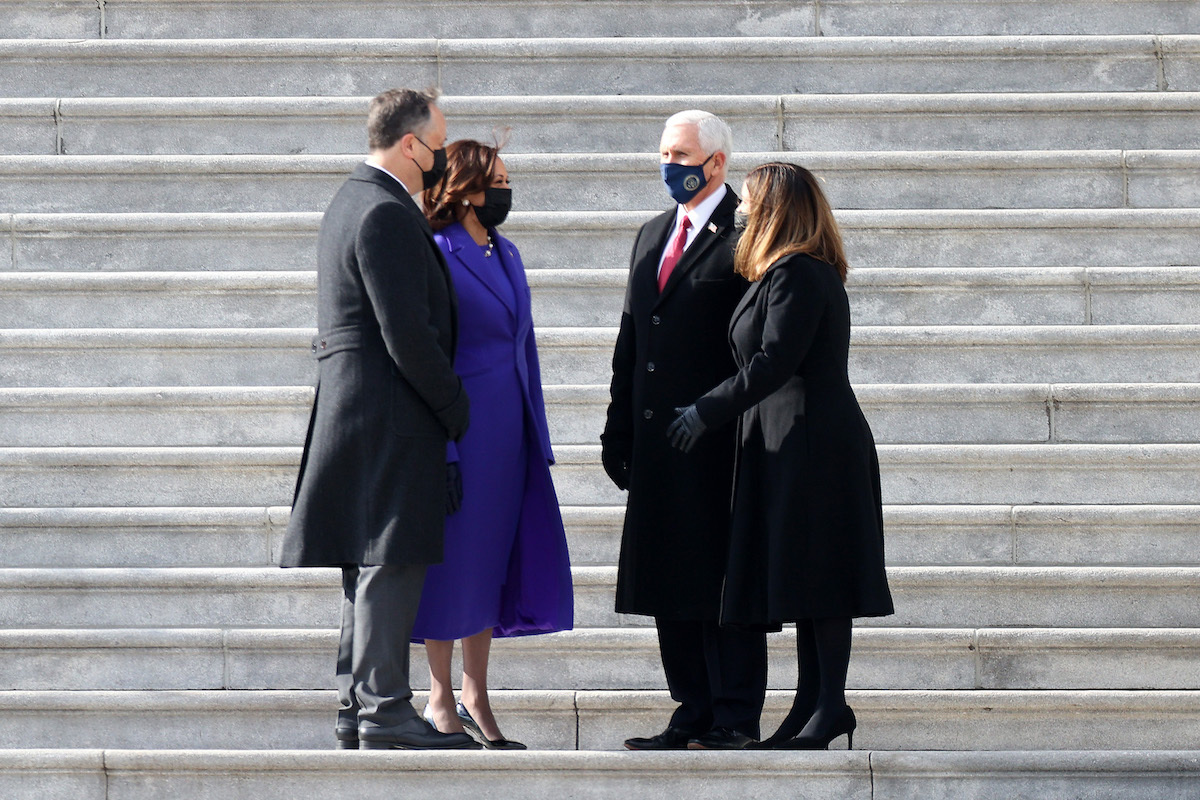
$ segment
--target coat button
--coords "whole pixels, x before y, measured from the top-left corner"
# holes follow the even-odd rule
[[[322,349],[326,349],[327,347],[327,342],[326,340],[322,340],[320,344],[320,345]]]
[[[654,372],[655,370],[655,366],[654,362],[649,362],[647,365],[647,371],[650,372]]]
[[[645,409],[643,413],[643,417],[648,420],[653,417],[653,411],[649,409]]]
[[[651,318],[652,325],[659,325],[662,319],[657,315],[653,315]]]

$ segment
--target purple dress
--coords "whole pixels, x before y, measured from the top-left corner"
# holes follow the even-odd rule
[[[491,231],[496,248],[489,258],[457,222],[434,236],[446,258],[458,297],[460,327],[455,365],[471,403],[469,429],[457,446],[451,443],[448,458],[460,461],[464,492],[461,510],[446,518],[444,561],[428,570],[412,636],[414,641],[461,639],[491,628],[496,638],[568,630],[573,626],[573,593],[565,533],[549,468],[553,461],[532,324],[530,294],[519,253],[511,242]]]

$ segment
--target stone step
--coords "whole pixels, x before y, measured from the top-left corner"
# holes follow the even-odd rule
[[[383,86],[438,86],[448,94],[501,96],[592,93],[657,94],[667,81],[675,94],[703,93],[718,85],[728,93],[809,93],[1059,91],[1200,91],[1200,35],[1140,35],[1114,36],[917,36],[800,37],[444,39],[314,39],[0,40],[0,82],[9,98],[72,96],[371,96]]]
[[[1101,499],[1115,504],[1187,504],[1195,501],[1194,487],[1200,468],[1200,444],[992,444],[977,445],[879,444],[884,503],[904,505],[947,504],[1089,504]],[[0,502],[2,507],[245,506],[290,504],[302,448],[292,447],[0,447],[0,477],[7,488]],[[603,476],[598,445],[560,445],[555,450],[557,462],[553,472],[559,500],[566,505],[622,505],[625,497]]]
[[[1200,418],[1200,384],[1191,383],[1152,384],[858,384],[854,390],[879,444],[1005,444],[1046,442],[1066,444],[1117,444],[1184,443],[1197,441]],[[553,441],[557,444],[593,444],[603,429],[609,397],[608,386],[566,386],[546,386],[546,397]],[[16,430],[8,443],[35,446],[76,444],[76,440],[21,440]],[[70,425],[57,414],[53,424]],[[0,389],[0,410],[5,393]]]
[[[854,323],[858,325],[1053,325],[1200,324],[1200,267],[1082,268],[1026,268],[864,268],[851,270],[847,285]],[[0,272],[0,317],[9,328],[314,327],[317,277],[313,271],[220,271],[56,272]],[[613,325],[621,316],[628,271],[620,269],[534,269],[527,276],[533,295],[533,318],[538,327]]]
[[[343,754],[306,751],[89,750],[13,750],[0,752],[0,787],[14,800],[64,795],[83,800],[157,800],[165,795],[194,800],[250,794],[263,800],[286,800],[310,794],[329,798],[377,796],[393,791],[398,779],[429,800],[455,800],[465,795],[484,795],[488,786],[503,786],[506,794],[527,798],[636,796],[648,800],[671,800],[682,792],[697,800],[722,800],[732,796],[779,797],[801,784],[810,800],[926,800],[932,797],[991,797],[1016,792],[1046,800],[1137,797],[1146,800],[1178,800],[1200,770],[1200,753],[1172,750],[1009,752],[866,751],[839,753],[664,752],[630,755],[612,752],[534,752],[505,754],[428,752]]]
[[[45,568],[7,568],[0,571],[0,628],[40,629],[47,627],[163,628],[186,627],[334,628],[337,624],[341,577],[336,569],[289,570],[266,568]],[[870,626],[930,628],[1023,627],[1200,628],[1200,567],[1053,567],[889,567],[889,581],[898,614],[869,622]],[[575,590],[575,624],[577,628],[646,627],[650,621],[647,617],[615,614],[613,607],[616,567],[573,567]]]
[[[1125,504],[1187,504],[1195,501],[1195,481],[1200,479],[1200,446],[1190,444],[1132,445],[1073,444],[913,445],[878,445],[882,476],[882,502],[893,504],[1085,504],[1098,502]],[[602,471],[598,444],[556,447],[555,483],[561,503],[621,505],[626,495],[613,487]],[[27,492],[17,490],[15,506]]]
[[[868,626],[856,630],[848,686],[853,689],[1001,690],[1074,689],[1196,689],[1200,657],[1200,629],[888,629]],[[0,691],[181,690],[287,690],[328,688],[337,650],[337,629],[103,629],[0,630]],[[656,632],[651,628],[599,629],[499,640],[493,646],[488,678],[491,690],[666,690]],[[791,627],[769,638],[770,688],[785,690],[796,686],[795,635]],[[413,688],[429,689],[424,652],[419,646],[413,652]],[[452,674],[462,674],[457,656]]]
[[[849,259],[853,267],[1149,267],[1197,265],[1200,248],[1200,209],[920,210],[848,210],[837,212]],[[319,212],[280,213],[0,214],[0,271],[215,271],[314,270],[317,233],[321,216]],[[516,242],[529,269],[626,269],[636,229],[657,212],[517,212],[504,225],[504,232]]]
[[[1195,581],[1200,572],[1192,568],[1052,567],[889,567],[888,576],[897,614],[868,622],[882,627],[1163,627],[1172,628],[1197,626],[1200,615],[1195,609],[1200,593]],[[576,567],[575,572],[576,627],[598,627],[642,626],[649,623],[646,617],[616,614],[613,609],[616,567]]]
[[[1194,208],[1200,205],[1200,150],[1107,151],[758,152],[739,154],[732,160],[730,182],[739,188],[745,171],[770,160],[784,160],[804,164],[824,180],[831,204],[841,209],[997,208]],[[0,156],[0,204],[25,212],[238,212],[321,211],[362,156],[187,156]],[[581,211],[656,208],[667,198],[657,174],[658,158],[652,155],[516,155],[507,164],[518,187],[517,206],[534,211]]]
[[[857,326],[851,331],[850,376],[853,383],[1117,382],[1155,383],[1191,381],[1200,370],[1200,326],[1103,325],[1071,326]],[[544,328],[537,332],[543,382],[551,384],[607,384],[611,378],[611,354],[616,335],[616,328]],[[12,353],[23,336],[74,336],[71,331],[42,332],[32,331],[12,335]]]
[[[897,566],[1200,566],[1200,506],[1190,505],[959,505],[884,505],[888,563]],[[254,567],[275,564],[289,515],[288,507],[63,507],[57,508],[0,508],[0,532],[10,545],[3,553],[2,567]],[[573,563],[577,566],[607,566],[617,562],[625,506],[562,506]]]
[[[857,743],[862,750],[939,750],[1200,749],[1200,738],[1193,720],[1200,711],[1200,691],[875,691],[865,690],[847,694],[858,719]],[[335,697],[332,691],[130,691],[121,692],[6,692],[0,695],[0,748],[135,748],[177,750],[220,749],[331,749]],[[665,692],[496,691],[491,701],[506,734],[539,750],[616,750],[625,738],[660,731],[674,706]],[[790,705],[791,692],[770,692],[762,724],[771,731]],[[747,762],[779,760],[793,766],[801,756],[744,753]],[[683,768],[692,756],[677,754],[673,769]],[[861,753],[822,756],[822,760],[867,756]],[[507,762],[511,756],[491,756],[487,762]],[[417,754],[402,757],[405,764],[424,755]],[[627,754],[620,756],[631,763],[640,759]]]
[[[1166,384],[864,384],[854,389],[879,444],[1012,444],[1046,442],[1062,444],[1194,443],[1200,440],[1200,383]],[[303,444],[314,390],[302,387],[196,387],[0,389],[0,445],[12,447],[150,446],[293,446]],[[559,445],[595,444],[603,427],[609,398],[607,386],[551,385],[544,387],[552,441]]]
[[[1200,369],[1200,326],[1194,325],[996,325],[992,326],[860,326],[853,329],[849,374],[854,383],[1092,382],[1167,383],[1191,381]],[[82,328],[0,330],[0,388],[32,388],[100,386],[249,386],[312,385],[317,368],[310,354],[312,328]],[[537,332],[542,378],[544,384],[603,385],[610,381],[615,328],[542,328]]]
[[[108,0],[100,6],[86,1],[9,0],[12,23],[5,34],[15,38],[46,38],[379,37],[390,31],[406,30],[446,37],[486,37],[638,36],[654,31],[681,37],[707,36],[718,30],[727,35],[843,36],[859,35],[1123,34],[1127,33],[1200,32],[1200,13],[1188,0],[1153,0],[1130,5],[1091,0],[1049,0],[1034,5],[1018,0],[944,0],[934,6],[915,0],[751,0],[734,4],[716,1],[687,3],[685,14],[674,3],[605,2],[599,14],[596,2],[546,0],[522,2],[519,8],[501,0],[470,3],[470,13],[465,14],[462,0],[410,0],[402,2],[319,0],[259,0],[195,5],[164,0]]]
[[[1193,149],[1199,146],[1200,93],[1196,92],[1058,92],[751,95],[561,96],[445,97],[440,101],[449,116],[451,137],[491,140],[496,126],[511,126],[512,136],[504,150],[510,155],[568,152],[633,153],[650,150],[658,140],[664,119],[682,108],[700,107],[722,116],[732,127],[737,151],[832,151]],[[0,153],[21,155],[194,154],[362,154],[367,97],[96,98],[0,99]]]

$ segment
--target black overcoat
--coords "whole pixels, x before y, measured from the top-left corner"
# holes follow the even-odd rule
[[[783,622],[809,618],[881,616],[894,612],[885,572],[879,465],[873,437],[850,385],[847,369],[851,317],[846,292],[832,265],[798,253],[773,264],[762,279],[752,285],[733,314],[728,336],[740,371],[696,402],[698,414],[709,425],[722,425],[740,416],[737,476],[728,565],[721,620],[723,624],[773,628]]]
[[[318,385],[281,559],[282,566],[398,565],[439,563],[442,559],[447,439],[458,439],[468,424],[468,400],[453,366],[457,327],[457,302],[447,267],[422,212],[395,179],[363,163],[340,189],[325,213],[318,238],[318,332],[312,350],[319,363]]]
[[[732,269],[733,211],[739,200],[727,186],[727,193],[677,264],[661,296],[657,288],[657,267],[676,220],[676,208],[657,217],[641,227],[633,249],[624,310],[614,354],[610,404],[604,436],[606,444],[623,442],[630,455],[630,485],[620,553],[616,593],[616,611],[679,619],[716,620],[719,614],[732,493],[735,425],[728,425],[704,438],[688,456],[670,447],[665,431],[676,415],[672,412],[737,371],[726,340],[727,323],[734,308],[749,284]]]

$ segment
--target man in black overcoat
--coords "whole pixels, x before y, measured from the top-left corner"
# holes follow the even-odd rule
[[[319,364],[318,385],[281,559],[282,567],[341,566],[344,592],[336,681],[340,706],[335,732],[339,749],[478,748],[467,734],[439,734],[413,710],[409,682],[409,641],[427,566],[442,560],[444,515],[462,495],[447,466],[447,442],[459,439],[468,425],[468,400],[453,367],[457,330],[457,301],[449,273],[422,212],[411,196],[437,180],[445,168],[445,121],[433,95],[400,88],[373,99],[367,121],[371,156],[357,167],[327,208],[318,238],[318,334],[311,346]]]
[[[749,284],[733,272],[734,211],[739,199],[724,182],[733,139],[727,125],[707,112],[686,111],[667,119],[660,145],[663,179],[676,206],[642,226],[634,245],[622,319],[614,354],[610,404],[601,444],[605,470],[619,488],[629,489],[616,588],[616,611],[655,617],[665,676],[673,699],[679,704],[666,729],[656,736],[626,740],[628,749],[739,749],[757,737],[766,684],[766,649],[764,633],[722,628],[718,621],[728,542],[735,453],[735,427],[711,431],[688,456],[670,446],[666,432],[676,411],[737,372],[726,335],[731,313]]]

